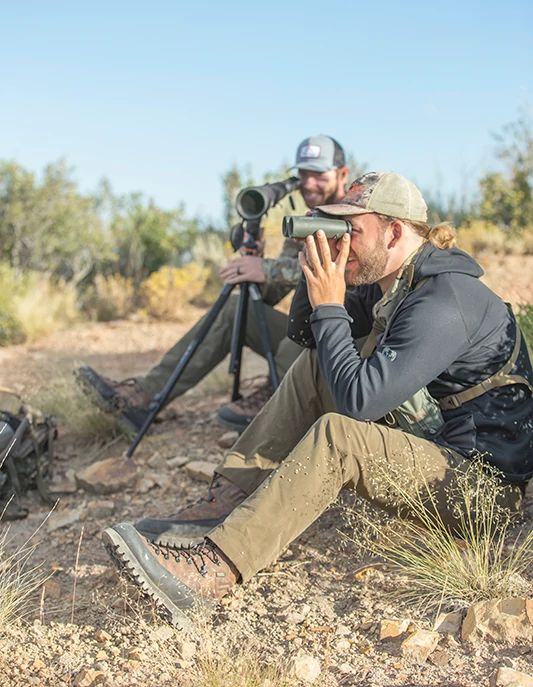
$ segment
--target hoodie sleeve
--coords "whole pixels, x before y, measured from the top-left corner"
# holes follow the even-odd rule
[[[320,366],[335,400],[339,412],[355,419],[375,421],[408,399],[417,391],[438,377],[460,354],[468,345],[468,337],[458,300],[448,275],[440,275],[431,279],[407,296],[394,317],[385,340],[380,342],[375,352],[368,359],[362,360],[354,345],[349,313],[343,306],[327,305],[318,307],[310,317],[312,332],[316,343]]]

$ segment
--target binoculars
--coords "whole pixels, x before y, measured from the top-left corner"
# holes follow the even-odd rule
[[[282,230],[283,236],[288,238],[303,239],[315,233],[319,230],[322,230],[328,239],[340,238],[344,233],[351,233],[352,229],[350,222],[342,219],[334,219],[315,216],[285,216],[283,219]]]

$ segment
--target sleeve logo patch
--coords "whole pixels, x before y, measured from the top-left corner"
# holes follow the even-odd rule
[[[392,349],[388,346],[384,346],[381,350],[381,353],[390,360],[393,361],[395,360],[397,356],[397,352]]]

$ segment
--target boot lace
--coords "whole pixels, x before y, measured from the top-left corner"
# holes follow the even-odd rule
[[[164,560],[169,560],[171,555],[178,564],[183,559],[187,564],[194,565],[198,573],[203,576],[207,575],[209,571],[208,564],[209,561],[218,567],[220,564],[220,559],[217,553],[215,545],[210,540],[206,539],[197,544],[179,545],[160,544],[150,540],[150,544],[157,554],[163,556]]]

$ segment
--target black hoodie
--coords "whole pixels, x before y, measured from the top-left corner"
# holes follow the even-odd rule
[[[304,347],[316,346],[322,372],[326,378],[339,412],[357,420],[376,421],[405,401],[425,385],[436,400],[474,386],[500,370],[510,357],[514,346],[517,324],[509,307],[478,279],[484,272],[469,255],[458,249],[441,250],[428,243],[421,250],[415,261],[414,287],[422,280],[426,280],[409,293],[396,311],[374,353],[366,360],[361,359],[353,340],[369,334],[372,324],[372,306],[383,296],[377,284],[352,288],[347,291],[345,306],[322,305],[312,312],[304,279],[299,283],[291,309],[288,336]],[[468,457],[481,454],[512,483],[523,483],[533,475],[533,396],[526,385],[517,384],[493,389],[453,410],[443,412],[445,426],[438,434],[429,438]],[[533,372],[526,345],[523,340],[513,373],[533,382]]]

